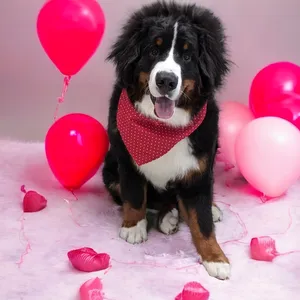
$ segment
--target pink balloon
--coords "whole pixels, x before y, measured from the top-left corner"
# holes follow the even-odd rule
[[[82,68],[94,54],[101,42],[105,29],[105,18],[103,10],[97,1],[93,0],[48,0],[43,6],[38,15],[37,22],[37,33],[42,46],[49,58],[64,75],[74,75],[79,72]]]
[[[245,179],[256,189],[269,197],[278,197],[285,193],[290,186],[296,182],[300,175],[300,133],[298,129],[289,122],[283,119],[275,117],[264,117],[256,119],[251,122],[242,130],[237,138],[235,148],[237,165]]]
[[[51,170],[57,179],[66,189],[73,190],[78,189],[95,175],[104,160],[107,151],[109,147],[109,142],[106,130],[99,121],[88,115],[80,113],[72,113],[64,116],[57,120],[48,130],[45,140],[45,146],[46,156]]]
[[[237,136],[244,127],[250,122],[254,119],[253,114],[247,106],[238,102],[229,101],[223,102],[220,106],[220,116],[219,127],[220,133],[219,139],[221,156],[226,162],[236,166],[235,149],[235,144]]]
[[[259,71],[254,78],[251,84],[249,99],[249,106],[256,117],[273,116],[283,118],[291,122],[299,128],[300,116],[299,117],[300,107],[300,67],[294,63],[288,62],[277,62],[268,65]]]

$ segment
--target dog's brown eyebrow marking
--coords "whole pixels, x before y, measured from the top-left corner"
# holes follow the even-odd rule
[[[190,92],[194,90],[195,86],[195,80],[189,79],[187,79],[183,81],[183,88],[185,92]]]
[[[156,44],[157,46],[161,46],[163,42],[163,39],[161,38],[157,38],[156,40]]]
[[[184,43],[183,49],[186,50],[188,50],[189,46],[189,44],[188,43]]]
[[[146,84],[149,79],[149,74],[145,72],[140,72],[139,76],[139,80],[142,84]]]

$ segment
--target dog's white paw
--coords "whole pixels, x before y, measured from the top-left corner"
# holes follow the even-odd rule
[[[231,271],[231,267],[229,263],[223,262],[210,262],[204,261],[203,264],[209,275],[216,278],[221,280],[225,280],[230,278]]]
[[[136,226],[128,228],[124,227],[123,226],[120,230],[119,236],[124,240],[131,244],[138,244],[143,242],[147,240],[147,221],[148,220],[144,219],[140,221],[139,221]]]
[[[222,221],[223,217],[223,214],[219,207],[218,207],[214,205],[212,207],[213,222],[217,222]]]
[[[163,217],[159,224],[159,228],[164,234],[169,235],[177,232],[178,231],[179,223],[179,213],[177,209],[175,208],[174,208]]]

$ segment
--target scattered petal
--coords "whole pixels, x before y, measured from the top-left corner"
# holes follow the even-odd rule
[[[275,257],[279,255],[276,249],[275,240],[268,236],[264,236],[262,237],[252,238],[250,245],[250,248],[251,258],[255,260],[263,261],[267,261],[272,262]]]
[[[96,278],[86,281],[80,288],[80,300],[102,300],[104,299],[102,293],[102,285],[101,281],[97,276]]]
[[[209,299],[209,291],[204,288],[200,283],[196,282],[188,282],[184,287],[182,293],[181,293],[174,299],[177,300],[205,300]]]
[[[104,253],[99,253],[99,254],[91,248],[90,248],[84,247],[86,248],[82,248],[74,250],[68,252],[68,257],[74,268],[81,271],[87,272],[91,272],[103,270],[108,268],[109,266],[110,261],[110,257],[108,254]]]
[[[25,194],[23,200],[23,211],[26,212],[37,212],[44,209],[47,205],[47,200],[41,195],[34,191],[30,191],[26,192],[24,186],[22,186],[21,189]]]

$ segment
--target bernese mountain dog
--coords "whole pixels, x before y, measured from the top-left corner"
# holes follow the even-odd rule
[[[114,63],[116,68],[116,80],[110,102],[108,128],[110,147],[102,170],[104,184],[116,203],[123,206],[123,220],[119,234],[121,238],[132,244],[141,243],[147,240],[147,226],[146,209],[154,209],[158,211],[157,226],[159,231],[167,235],[177,232],[181,215],[189,227],[193,242],[204,266],[211,276],[224,280],[230,277],[230,263],[218,243],[214,230],[214,223],[222,218],[222,213],[214,203],[214,168],[215,158],[218,147],[218,129],[219,111],[215,96],[230,68],[224,30],[221,20],[209,9],[196,5],[159,1],[144,6],[131,15],[111,49],[108,59]]]

